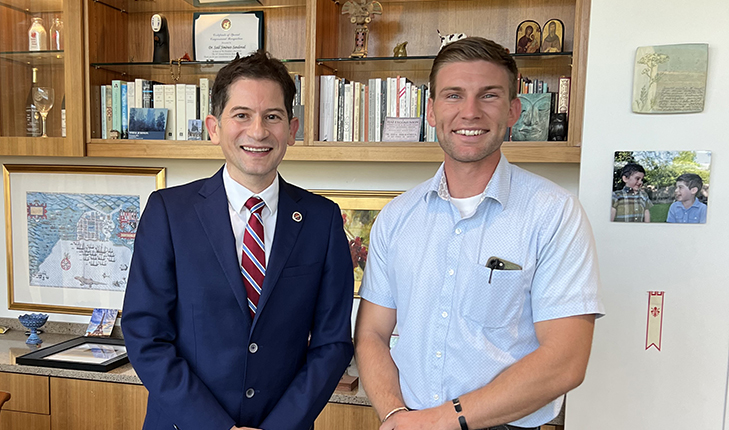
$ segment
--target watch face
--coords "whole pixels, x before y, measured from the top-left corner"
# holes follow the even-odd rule
[[[153,31],[156,32],[160,31],[162,23],[162,20],[160,14],[156,14],[152,16],[151,21],[151,26]]]

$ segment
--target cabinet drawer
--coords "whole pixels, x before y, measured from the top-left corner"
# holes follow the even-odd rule
[[[27,412],[46,415],[50,414],[49,399],[49,377],[45,376],[32,375],[0,372],[0,390],[5,391],[10,393],[12,397],[3,407],[3,411]]]
[[[1,413],[0,411],[0,430],[14,430],[18,429],[27,430],[50,430],[50,415],[46,415],[30,413],[19,412],[7,410],[4,407]]]

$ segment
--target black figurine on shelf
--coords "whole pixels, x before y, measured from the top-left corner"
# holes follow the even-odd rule
[[[166,17],[160,14],[155,14],[152,16],[151,23],[152,29],[154,33],[154,39],[153,62],[158,63],[162,62],[165,63],[170,61],[169,46],[169,32]]]
[[[548,138],[549,141],[566,141],[567,137],[567,117],[566,113],[557,113],[553,115],[548,128],[549,131]]]

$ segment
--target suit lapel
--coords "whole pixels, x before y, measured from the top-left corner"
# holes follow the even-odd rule
[[[300,196],[296,188],[287,183],[279,175],[279,199],[275,233],[261,295],[258,306],[258,311],[254,320],[252,328],[255,328],[255,324],[273,290],[277,285],[282,270],[288,260],[298,236],[303,222],[306,218],[306,210],[299,205]],[[293,219],[295,211],[301,215],[298,222]]]
[[[222,179],[222,168],[215,175],[207,180],[201,188],[199,194],[206,198],[195,205],[195,209],[214,252],[227,279],[235,297],[245,316],[246,325],[250,324],[249,312],[245,288],[239,266],[235,240],[233,233],[228,210],[228,201]]]

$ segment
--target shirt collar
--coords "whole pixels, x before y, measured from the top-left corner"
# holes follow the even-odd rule
[[[260,193],[255,194],[244,186],[234,180],[229,174],[226,163],[223,173],[223,181],[229,204],[236,213],[243,214],[246,210],[245,203],[251,196],[256,195],[262,199],[265,203],[264,214],[266,211],[270,215],[275,215],[278,207],[279,189],[279,181],[277,176],[274,180],[273,183]]]
[[[636,191],[626,185],[623,189],[623,192],[630,194],[638,194],[639,192],[640,191]]]
[[[487,198],[495,200],[500,203],[503,207],[507,205],[510,189],[511,172],[512,166],[502,153],[498,164],[490,180],[482,194],[478,204]],[[429,186],[428,191],[425,195],[426,201],[436,196],[446,201],[450,201],[451,197],[448,189],[446,176],[444,170],[444,163],[442,163],[435,175],[432,179]]]

